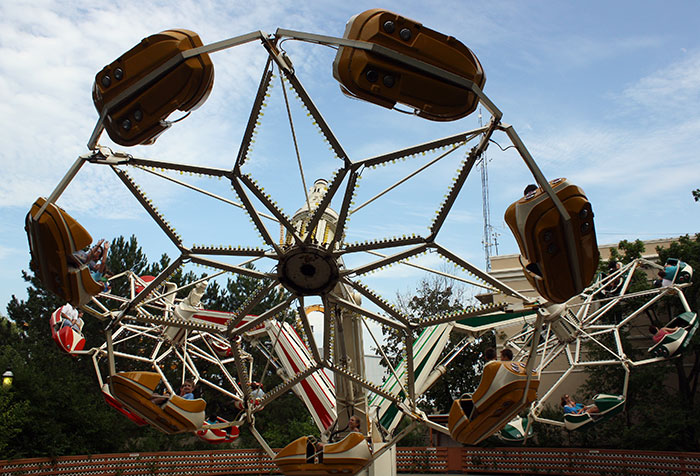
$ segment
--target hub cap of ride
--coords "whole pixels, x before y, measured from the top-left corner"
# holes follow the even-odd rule
[[[325,249],[313,246],[306,245],[288,250],[281,258],[278,265],[278,280],[291,292],[298,295],[322,295],[327,293],[335,287],[339,279],[339,267],[334,257]]]

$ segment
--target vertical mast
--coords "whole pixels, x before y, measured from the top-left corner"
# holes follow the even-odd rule
[[[488,161],[485,148],[480,158],[480,167],[482,191],[483,232],[483,236],[482,241],[485,254],[485,262],[486,272],[491,271],[491,248],[493,245],[495,254],[498,254],[497,244],[497,234],[495,233],[491,224],[490,209],[490,204],[487,165]],[[478,115],[479,121],[479,126],[483,127],[482,112],[480,106]]]

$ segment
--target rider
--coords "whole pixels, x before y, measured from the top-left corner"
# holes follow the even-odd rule
[[[567,393],[561,397],[561,405],[563,408],[565,414],[584,414],[582,413],[595,414],[600,413],[600,411],[596,405],[594,404],[586,406],[581,403],[576,403]]]
[[[508,348],[505,348],[501,350],[500,355],[500,360],[503,361],[512,361],[513,355],[513,354],[512,350]]]
[[[666,327],[658,328],[655,326],[651,325],[648,329],[651,334],[653,334],[652,338],[655,344],[661,342],[666,335],[674,332],[679,329],[676,327],[672,328]]]
[[[76,332],[81,332],[82,315],[83,315],[82,311],[76,309],[67,302],[61,309],[61,315],[63,319],[61,326],[61,329],[65,327],[72,327]]]
[[[72,256],[77,263],[81,265],[87,265],[90,271],[92,277],[95,282],[105,281],[107,272],[106,263],[107,254],[110,244],[104,239],[100,239],[97,244],[92,247],[89,251],[79,250],[72,254]],[[105,291],[108,290],[108,284],[105,282]]]

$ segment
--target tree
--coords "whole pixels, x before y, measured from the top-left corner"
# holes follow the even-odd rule
[[[694,408],[697,389],[700,376],[700,336],[696,333],[686,351],[686,359],[675,359],[673,363],[675,367],[678,379],[678,388],[682,401],[682,405],[692,411]],[[696,270],[700,270],[700,234],[696,234],[693,240],[687,235],[680,237],[678,241],[671,243],[667,249],[657,248],[660,262],[664,263],[668,258],[678,258],[691,266]],[[697,311],[700,304],[700,280],[696,277],[693,284],[683,290],[691,310]],[[670,309],[673,317],[684,310],[676,305]],[[674,304],[678,301],[673,300]]]
[[[29,402],[19,397],[14,388],[2,386],[0,390],[0,454],[8,454],[10,444],[22,430],[22,423],[29,411]],[[12,369],[18,369],[23,360],[11,343],[19,339],[19,332],[15,324],[4,317],[0,315],[0,352],[0,369]]]

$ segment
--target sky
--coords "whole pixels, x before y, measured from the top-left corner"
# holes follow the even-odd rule
[[[178,2],[156,1],[0,1],[0,165],[0,315],[12,297],[26,299],[26,284],[21,277],[30,260],[23,219],[38,196],[48,196],[80,154],[88,152],[86,144],[98,117],[90,96],[95,74],[143,38],[166,29],[185,28],[197,32],[205,44],[257,30],[271,33],[281,28],[341,37],[349,17],[376,6],[393,11],[460,40],[477,55],[486,73],[485,93],[503,113],[503,122],[513,126],[547,178],[566,177],[584,189],[594,208],[598,243],[671,237],[698,232],[699,204],[694,202],[690,191],[700,186],[697,145],[700,134],[700,37],[696,32],[700,6],[695,2],[620,1],[616,2],[500,1],[356,1]],[[212,54],[216,77],[209,100],[161,136],[155,145],[126,148],[114,145],[104,133],[99,143],[141,157],[226,168],[234,162],[266,57],[262,46],[251,44]],[[345,97],[332,75],[333,49],[290,41],[283,43],[303,84],[353,161],[478,127],[478,112],[454,122],[436,123]],[[152,262],[165,252],[174,257],[177,251],[107,167],[85,165],[57,203],[85,226],[95,239],[135,234]],[[440,203],[443,183],[453,176],[458,164],[448,157],[424,176],[364,208],[348,231],[350,242],[425,230]],[[130,170],[187,236],[185,243],[262,245],[238,220],[245,217],[142,172]],[[272,90],[265,122],[261,125],[248,170],[268,188],[290,215],[303,204],[303,191],[278,81]],[[519,157],[503,134],[496,134],[488,152],[490,211],[500,254],[517,253],[517,245],[503,220],[504,211],[533,179]],[[479,173],[473,173],[446,224],[441,242],[478,266],[484,267],[482,197]],[[303,114],[294,121],[304,157],[307,186],[317,178],[328,178],[337,165]],[[364,174],[358,204],[408,173],[409,165],[398,164]],[[390,271],[375,281],[385,298],[410,290],[419,276],[409,268]],[[235,201],[226,183],[213,188]],[[428,255],[421,263],[438,266]]]

